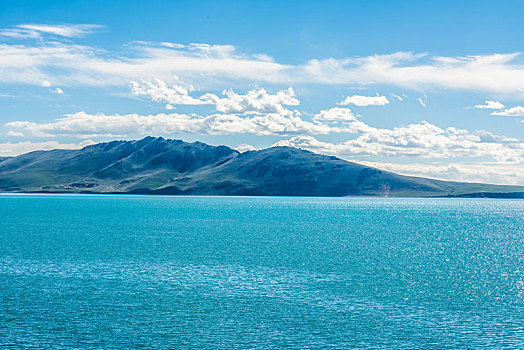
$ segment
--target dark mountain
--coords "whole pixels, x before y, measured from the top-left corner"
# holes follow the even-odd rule
[[[240,152],[224,146],[215,147],[198,142],[188,143],[178,140],[148,137],[137,141],[116,141],[89,146],[79,150],[65,150],[37,151],[14,157],[0,159],[0,192],[59,192],[173,194],[299,196],[343,196],[360,195],[383,196],[425,196],[522,197],[524,190],[523,186],[504,186],[450,182],[414,177],[403,176],[331,157],[289,147],[275,147],[257,151]]]

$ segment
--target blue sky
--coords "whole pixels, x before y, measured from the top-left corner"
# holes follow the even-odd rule
[[[241,150],[279,145],[296,146],[405,174],[453,180],[524,184],[524,122],[524,69],[522,16],[524,4],[518,1],[448,1],[432,2],[410,1],[327,1],[323,2],[291,1],[213,1],[6,1],[0,3],[0,156],[10,156],[37,149],[68,148],[114,139],[134,139],[149,135],[224,144]]]

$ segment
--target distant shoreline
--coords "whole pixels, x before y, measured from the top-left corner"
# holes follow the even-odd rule
[[[248,198],[336,198],[392,198],[407,199],[411,198],[426,199],[465,199],[469,198],[474,199],[524,199],[524,192],[493,193],[485,192],[456,195],[432,196],[382,196],[360,195],[334,196],[290,195],[247,195],[193,194],[177,194],[155,193],[141,193],[119,192],[63,192],[55,191],[51,192],[45,191],[39,191],[35,192],[0,192],[0,196],[9,195],[68,195],[73,196],[77,195],[108,196],[134,196],[173,197],[220,197],[227,198],[231,197]]]

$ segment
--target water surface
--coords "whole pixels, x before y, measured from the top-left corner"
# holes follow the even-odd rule
[[[0,195],[0,346],[29,347],[126,349],[131,347],[182,348],[436,348],[524,348],[524,200],[448,199],[203,197],[72,195]]]

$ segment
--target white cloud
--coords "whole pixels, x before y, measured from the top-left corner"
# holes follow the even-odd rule
[[[63,94],[63,90],[58,87],[54,89],[49,90],[53,93],[56,94]]]
[[[524,107],[520,106],[516,106],[502,111],[495,111],[491,113],[491,115],[506,116],[513,116],[520,117],[524,116]]]
[[[294,106],[299,105],[300,101],[296,98],[292,88],[279,91],[275,94],[270,94],[264,89],[252,90],[243,95],[238,94],[231,90],[222,92],[226,97],[222,98],[212,93],[206,93],[199,97],[193,97],[189,95],[195,90],[192,86],[187,86],[180,82],[169,86],[163,81],[157,79],[153,81],[143,82],[133,82],[132,85],[133,94],[138,95],[148,96],[154,101],[167,103],[166,109],[174,109],[173,105],[215,105],[218,112],[236,114],[277,113],[283,115],[289,115],[293,113],[283,106]]]
[[[426,107],[427,101],[425,96],[424,99],[420,98],[417,98],[417,100],[420,104],[421,106]]]
[[[492,161],[517,164],[524,162],[524,143],[517,139],[495,135],[483,130],[471,132],[450,127],[443,129],[424,121],[417,124],[411,124],[407,126],[388,129],[375,128],[365,124],[357,129],[361,136],[339,143],[322,142],[311,136],[297,136],[290,139],[280,141],[277,145],[286,145],[308,149],[319,153],[330,154],[346,157],[364,156],[369,157],[385,157],[439,159],[450,161],[450,159],[475,159],[482,160],[491,159]]]
[[[42,80],[41,86],[44,87],[50,87],[52,86],[50,82],[46,80],[44,80],[43,82]]]
[[[334,107],[326,110],[321,110],[318,114],[314,115],[313,120],[318,123],[324,123],[328,125],[340,125],[340,132],[353,134],[362,133],[367,133],[375,129],[374,128],[359,120],[352,112],[349,108]]]
[[[36,31],[32,31],[15,28],[13,29],[4,29],[0,30],[0,37],[6,37],[14,39],[36,39],[41,37],[40,33]]]
[[[460,57],[429,57],[423,54],[415,54],[408,52],[399,52],[388,55],[376,55],[358,58],[312,60],[300,67],[300,71],[307,79],[328,84],[390,84],[407,88],[419,90],[426,87],[447,88],[477,91],[486,91],[510,94],[515,94],[520,96],[524,95],[524,66],[519,59],[521,53],[483,55]]]
[[[391,96],[399,101],[403,101],[403,97],[400,96],[392,93]]]
[[[241,144],[233,148],[242,153],[248,151],[252,151],[257,150],[257,148],[251,145],[247,144]]]
[[[416,176],[425,177],[449,181],[475,182],[514,185],[524,184],[524,174],[522,171],[522,165],[517,164],[513,165],[492,163],[470,164],[465,163],[435,164],[411,163],[410,164],[379,162],[359,161],[359,163],[395,173],[411,176]]]
[[[378,93],[377,96],[364,96],[358,95],[348,96],[342,101],[337,104],[342,105],[347,105],[352,104],[356,106],[380,106],[385,105],[390,103],[386,96],[380,96]]]
[[[324,121],[357,121],[356,117],[349,108],[334,107],[330,109],[321,111],[313,117],[315,120]]]
[[[15,156],[26,153],[38,150],[68,149],[79,149],[89,145],[94,144],[94,142],[90,140],[88,140],[78,143],[71,143],[67,144],[54,141],[36,142],[28,142],[10,143],[6,143],[0,144],[0,156],[4,157]]]
[[[34,24],[21,24],[23,25],[18,25],[13,28],[0,30],[0,36],[9,37],[17,39],[41,38],[42,34],[48,34],[71,38],[84,36],[102,28],[104,26],[92,24],[70,24],[56,25]]]
[[[339,84],[357,86],[385,84],[418,90],[426,88],[447,88],[524,96],[524,67],[520,53],[483,55],[460,57],[430,57],[426,55],[401,52],[385,55],[375,55],[364,57],[313,59],[300,65],[282,64],[263,54],[246,55],[238,52],[230,45],[189,44],[133,42],[125,46],[125,51],[112,52],[94,47],[78,45],[70,41],[60,42],[57,37],[48,41],[45,37],[36,42],[9,45],[4,43],[0,47],[0,82],[38,84],[45,80],[61,86],[78,85],[127,85],[130,81],[151,80],[157,78],[169,83],[176,83],[175,75],[186,81],[203,86],[216,86],[225,80],[290,84],[310,83],[319,84]],[[86,33],[94,28],[66,26],[46,26],[33,24],[21,26],[11,30],[4,30],[2,34],[16,36],[25,31],[31,35],[45,33],[73,37]]]
[[[225,98],[220,98],[213,94],[207,94],[202,97],[205,100],[211,101],[216,107],[217,111],[225,113],[243,114],[264,113],[277,113],[283,115],[292,113],[283,106],[292,106],[300,105],[300,101],[296,98],[292,88],[279,91],[275,94],[269,94],[264,88],[257,90],[252,90],[243,96],[232,91],[224,91]]]
[[[192,97],[189,94],[195,89],[190,85],[186,86],[181,83],[169,86],[163,81],[159,79],[156,79],[152,81],[132,82],[132,91],[135,96],[147,96],[156,102],[163,102],[167,103],[166,109],[173,109],[172,105],[182,104],[183,105],[196,105],[209,104],[201,99]]]
[[[194,134],[208,134],[221,135],[247,133],[259,135],[289,135],[305,133],[310,134],[321,134],[347,132],[353,130],[347,126],[331,126],[323,123],[306,121],[295,115],[282,115],[275,113],[251,116],[242,116],[231,114],[214,114],[206,116],[191,115],[174,113],[170,114],[144,115],[133,114],[125,115],[110,115],[98,114],[94,115],[83,112],[78,112],[49,123],[38,123],[26,121],[18,121],[7,123],[5,127],[24,130],[33,135],[39,137],[71,136],[84,138],[101,137],[125,137],[131,135],[166,135],[179,133]]]
[[[8,131],[6,135],[8,136],[15,137],[22,137],[25,135],[21,132],[16,132],[11,130],[9,131]]]
[[[192,44],[174,48],[134,43],[127,47],[129,55],[114,55],[104,50],[68,43],[52,42],[35,45],[14,45],[0,44],[0,82],[33,84],[40,85],[42,81],[46,80],[62,86],[79,85],[107,86],[112,85],[128,85],[130,81],[150,80],[158,77],[168,83],[176,83],[178,79],[173,77],[179,76],[187,81],[198,81],[200,86],[224,84],[224,79],[237,80],[248,80],[278,82],[287,81],[283,74],[288,66],[261,59],[260,56],[246,56],[235,52],[234,48],[228,45],[214,45]]]
[[[479,104],[474,106],[475,108],[480,109],[503,109],[505,106],[501,103],[497,101],[486,100],[484,104]]]

